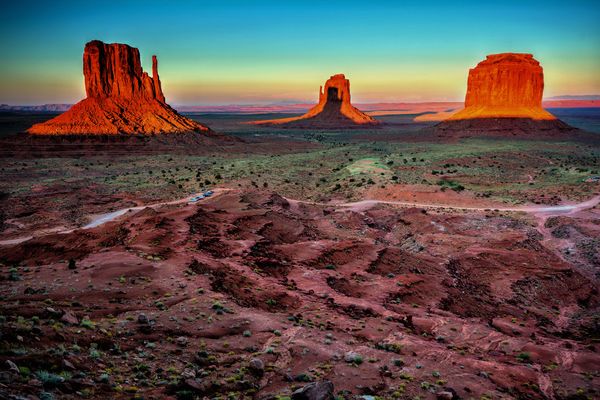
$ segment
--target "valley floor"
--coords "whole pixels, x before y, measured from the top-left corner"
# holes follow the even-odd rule
[[[40,153],[39,158],[24,153],[0,158],[0,230],[0,397],[12,398],[285,399],[312,382],[332,381],[337,399],[425,399],[593,399],[600,394],[600,292],[600,196],[600,146],[576,141],[536,141],[468,139],[443,142],[422,139],[412,125],[393,124],[373,132],[311,132],[260,130],[224,120],[222,129],[244,139],[244,143],[195,152],[105,153]],[[209,188],[216,194],[192,204],[187,199]]]

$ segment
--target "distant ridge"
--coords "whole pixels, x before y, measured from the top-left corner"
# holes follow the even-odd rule
[[[304,113],[310,109],[312,105],[307,103],[295,103],[293,104],[245,105],[234,104],[228,105],[176,105],[172,107],[179,112],[188,113],[244,113],[249,114],[272,113]],[[371,115],[386,115],[386,111],[396,111],[405,114],[427,112],[436,112],[456,108],[462,108],[464,102],[438,102],[357,103],[356,106]],[[545,99],[542,104],[546,108],[600,108],[600,95],[591,95],[589,96],[557,96]],[[73,104],[12,105],[0,104],[0,112],[52,112],[61,113],[68,110]]]
[[[600,100],[600,95],[561,95],[557,96],[554,96],[546,98],[545,100]]]
[[[53,104],[31,105],[26,106],[20,105],[16,105],[0,104],[0,111],[11,111],[34,112],[64,112],[71,108],[73,104]]]

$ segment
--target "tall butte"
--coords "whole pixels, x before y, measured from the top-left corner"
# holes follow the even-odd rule
[[[86,44],[83,56],[83,70],[87,97],[62,114],[46,122],[34,125],[26,132],[36,135],[106,134],[162,134],[192,132],[213,133],[208,127],[180,115],[166,103],[158,73],[157,57],[153,56],[152,77],[142,70],[139,50],[124,44],[114,43],[108,44],[95,40]]]
[[[462,131],[482,133],[535,133],[539,131],[556,133],[573,129],[550,113],[542,108],[542,101],[544,86],[543,70],[539,62],[533,58],[533,54],[507,53],[487,55],[485,60],[469,71],[465,107],[436,126],[437,131]]]
[[[367,115],[351,105],[350,87],[350,83],[344,74],[337,74],[332,76],[325,82],[325,87],[321,86],[319,92],[319,102],[305,114],[301,116],[281,119],[257,121],[253,122],[255,124],[276,126],[294,128],[323,128],[328,129],[356,127],[378,124],[378,121]]]

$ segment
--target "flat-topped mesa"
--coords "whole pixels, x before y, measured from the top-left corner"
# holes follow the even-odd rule
[[[106,44],[95,39],[85,45],[83,57],[83,68],[85,87],[87,98],[74,105],[66,112],[48,121],[33,126],[26,132],[37,135],[106,134],[153,134],[166,133],[209,132],[210,128],[180,115],[166,103],[158,73],[158,64],[156,56],[152,56],[152,77],[142,70],[139,49],[120,43]]]
[[[281,119],[257,121],[253,122],[255,124],[276,126],[295,128],[328,128],[332,129],[363,126],[368,125],[375,125],[379,122],[357,109],[351,104],[350,83],[344,74],[337,74],[332,76],[326,81],[325,85],[320,87],[319,92],[319,102],[305,114],[301,116]]]
[[[483,118],[528,118],[536,120],[555,120],[554,116],[542,108],[542,99],[544,87],[543,70],[539,62],[533,58],[533,54],[507,53],[487,55],[485,60],[469,71],[464,109],[451,116],[448,120],[457,120]]]

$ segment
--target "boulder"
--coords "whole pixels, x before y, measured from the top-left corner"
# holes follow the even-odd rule
[[[333,400],[334,398],[333,394],[334,390],[334,386],[332,382],[325,380],[318,382],[314,382],[304,386],[301,388],[294,391],[291,397],[292,400]]]

